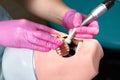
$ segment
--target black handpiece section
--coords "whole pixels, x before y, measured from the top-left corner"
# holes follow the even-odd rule
[[[114,4],[115,0],[106,0],[102,3],[108,8],[106,9],[110,9]]]

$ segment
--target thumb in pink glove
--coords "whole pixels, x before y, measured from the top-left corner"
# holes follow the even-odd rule
[[[39,24],[23,19],[19,19],[21,20],[15,20],[1,21],[0,24],[0,45],[11,47],[22,48],[35,49],[33,50],[46,51],[44,52],[51,50],[51,49],[55,49],[59,47],[58,46],[62,44],[62,40],[61,42],[59,39],[52,36],[50,35],[53,34],[59,35],[57,31],[48,27],[44,25]]]
[[[78,12],[72,9],[68,11],[67,11],[63,17],[62,22],[64,27],[68,30],[69,30],[70,33],[71,29],[74,29],[72,28],[77,27],[77,31],[76,32],[75,37],[82,38],[92,38],[96,35],[98,34],[99,30],[98,22],[96,21],[97,20],[93,21],[87,25],[85,26],[80,26],[85,17],[85,15],[81,14]]]

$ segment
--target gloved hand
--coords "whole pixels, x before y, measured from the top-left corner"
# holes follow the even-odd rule
[[[59,35],[59,33],[55,30],[48,27],[44,25],[39,24],[23,19],[19,19],[21,20],[15,20],[1,21],[0,24],[0,45],[2,45],[10,47],[25,48],[37,50],[42,51],[46,51],[44,52],[51,50],[49,49],[54,49],[58,48],[58,46],[62,44],[62,41],[61,41],[56,38],[50,35],[53,34]]]
[[[98,22],[95,20],[90,23],[86,26],[80,26],[85,17],[85,15],[81,14],[78,12],[72,9],[68,11],[67,11],[63,17],[62,22],[64,27],[68,30],[70,31],[68,32],[70,32],[72,28],[77,27],[77,31],[76,32],[75,37],[82,38],[93,38],[97,33],[98,35],[99,29]]]

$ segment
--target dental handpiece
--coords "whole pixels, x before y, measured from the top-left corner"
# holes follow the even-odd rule
[[[89,15],[84,19],[81,25],[82,26],[84,26],[88,24],[94,20],[95,20],[99,17],[104,13],[110,9],[114,4],[115,0],[106,0],[103,2],[94,9],[93,9]],[[69,34],[65,40],[66,43],[70,44],[72,39],[74,36],[77,28],[73,28],[71,32],[70,34],[69,32]]]

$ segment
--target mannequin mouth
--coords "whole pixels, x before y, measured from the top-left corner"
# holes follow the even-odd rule
[[[51,35],[61,40],[63,41],[61,42],[63,42],[61,46],[59,46],[56,50],[57,54],[58,54],[63,57],[69,57],[75,55],[75,53],[79,51],[82,44],[82,42],[83,40],[79,38],[73,38],[71,44],[66,43],[65,40],[66,39],[68,35],[64,33],[60,32],[59,35],[53,35],[55,34]]]
[[[63,42],[63,43],[60,47],[59,45],[59,49],[58,47],[56,51],[60,56],[65,57],[70,57],[74,55],[75,55],[75,53],[79,51],[82,44],[81,45],[82,41],[82,40],[78,38],[76,38],[72,39],[72,40],[71,44],[69,44],[64,41],[67,37],[68,36],[65,36],[62,38]]]

